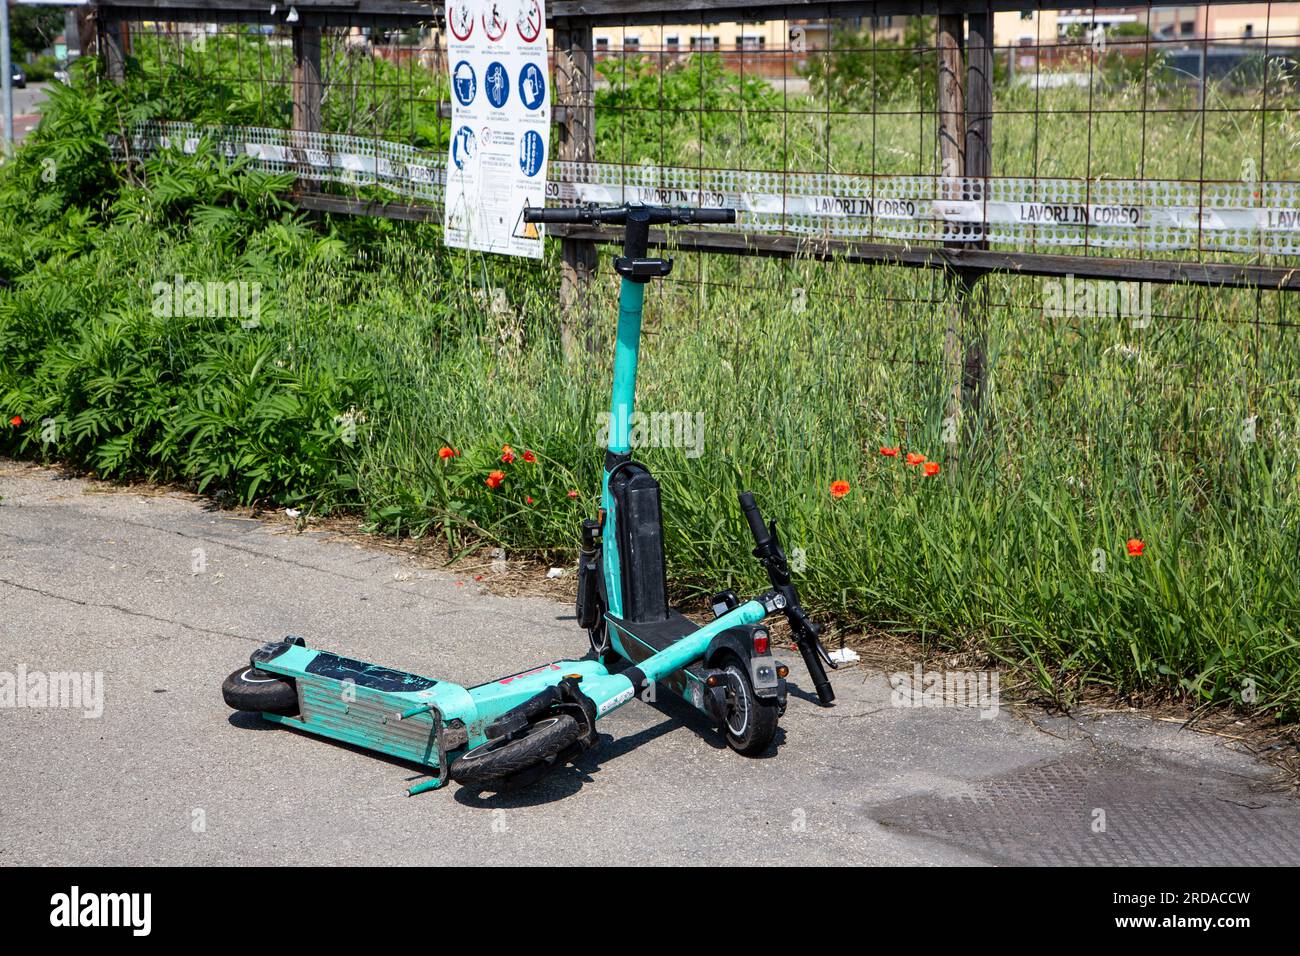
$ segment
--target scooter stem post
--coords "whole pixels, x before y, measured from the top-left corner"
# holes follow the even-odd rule
[[[633,413],[644,297],[644,284],[624,278],[621,284],[619,300],[619,315],[611,403],[608,450],[616,454],[627,454],[630,450],[631,417]]]

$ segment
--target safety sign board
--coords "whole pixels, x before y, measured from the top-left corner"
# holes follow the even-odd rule
[[[447,60],[453,94],[451,131],[446,168],[443,239],[448,246],[537,258],[543,256],[541,227],[523,221],[524,208],[545,206],[551,109],[543,0],[448,0],[446,14],[449,30]]]

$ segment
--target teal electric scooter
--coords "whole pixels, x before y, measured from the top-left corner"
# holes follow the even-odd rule
[[[442,786],[450,779],[475,789],[508,790],[529,784],[597,743],[596,721],[638,695],[649,698],[661,687],[683,698],[723,729],[729,746],[745,755],[767,751],[785,708],[787,667],[772,657],[770,636],[762,621],[775,613],[785,614],[823,706],[835,699],[822,663],[835,667],[818,641],[818,628],[803,613],[774,524],[765,524],[750,492],[742,492],[739,500],[755,540],[754,552],[768,572],[772,589],[746,602],[727,589],[713,598],[714,619],[701,627],[667,606],[659,487],[647,469],[631,459],[629,442],[645,283],[670,273],[672,261],[647,256],[650,226],[734,222],[735,211],[630,205],[612,208],[528,209],[524,218],[531,222],[624,225],[624,249],[613,265],[622,277],[609,439],[604,468],[601,518],[583,522],[576,616],[589,635],[595,659],[556,661],[469,688],[308,648],[299,637],[266,644],[222,684],[225,701],[238,710],[257,712],[270,721],[407,760],[429,768],[434,776],[408,789],[409,796]]]

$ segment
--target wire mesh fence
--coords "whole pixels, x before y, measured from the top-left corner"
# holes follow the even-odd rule
[[[671,197],[736,205],[747,214],[738,229],[749,233],[904,244],[958,242],[1006,250],[1200,261],[1233,261],[1231,253],[1253,254],[1258,262],[1297,253],[1297,55],[1300,27],[1288,4],[1220,4],[1195,9],[1191,32],[1160,22],[1166,8],[1142,5],[1108,17],[1034,8],[1025,13],[971,11],[989,24],[978,37],[915,4],[920,15],[801,19],[775,4],[760,23],[710,23],[711,11],[667,12],[633,26],[593,26],[577,97],[590,93],[599,116],[588,156],[552,169],[553,193],[559,201]],[[439,22],[411,20],[404,28],[364,14],[335,15],[319,30],[320,118],[308,125],[294,120],[295,23],[252,11],[222,25],[152,21],[127,24],[127,45],[145,84],[144,97],[170,104],[166,119],[344,135],[413,147],[431,152],[422,166],[438,169],[449,137],[448,79]],[[421,171],[396,170],[383,185],[400,193],[420,187]],[[946,36],[955,47],[952,96],[940,88]],[[556,138],[564,138],[573,116],[558,109]],[[551,58],[571,73],[571,46]],[[363,153],[351,161],[374,167],[376,156]],[[829,4],[861,12],[873,4]]]
[[[589,16],[558,2],[551,7],[553,83],[557,83],[556,150],[547,191],[558,203],[637,201],[736,206],[744,215],[734,231],[679,237],[679,267],[659,293],[672,310],[701,318],[716,309],[814,322],[847,310],[841,321],[871,329],[872,347],[826,361],[911,367],[913,388],[890,414],[943,432],[955,452],[954,414],[991,391],[988,375],[1004,383],[997,401],[1021,392],[1026,409],[1061,395],[1061,382],[1107,380],[1121,419],[1145,398],[1133,393],[1135,370],[1178,396],[1179,419],[1194,443],[1204,427],[1200,395],[1216,391],[1214,432],[1232,443],[1262,419],[1284,433],[1296,411],[1295,306],[1286,292],[1300,239],[1300,5],[1269,3],[1073,10],[1038,4],[1004,12],[991,4],[763,4],[761,20],[742,20],[720,3],[673,10],[647,3]],[[114,147],[123,159],[212,139],[223,153],[300,176],[302,192],[412,200],[437,219],[449,136],[450,90],[440,11],[390,3],[380,11],[251,11],[157,11],[104,40],[121,46],[136,109]],[[613,296],[613,281],[574,272],[568,255],[561,266],[584,291],[578,324],[585,328]],[[1094,429],[1115,435],[1093,411],[1054,418],[1051,434],[1087,444]],[[877,266],[893,262],[970,270],[983,277],[980,296],[938,274]],[[1151,287],[1182,278],[1205,282],[1213,291]],[[562,239],[590,261],[593,236]],[[1216,272],[1188,271],[1190,263],[1225,268]]]

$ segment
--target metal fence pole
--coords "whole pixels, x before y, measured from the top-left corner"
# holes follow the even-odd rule
[[[944,199],[963,200],[960,180],[965,174],[966,133],[964,90],[965,73],[963,62],[964,19],[961,15],[942,14],[936,18],[936,38],[938,77],[937,96],[939,155],[941,166],[941,188]],[[943,363],[948,392],[945,402],[943,429],[950,475],[954,473],[960,456],[959,445],[962,424],[964,369],[963,325],[967,306],[967,280],[960,272],[951,284],[958,298],[948,307],[943,349]],[[950,248],[961,249],[967,244],[959,238],[949,238],[944,244]]]
[[[595,161],[595,115],[593,47],[592,29],[589,24],[579,25],[565,22],[554,31],[554,50],[556,81],[555,104],[567,111],[560,124],[557,157],[560,161],[587,163]],[[590,241],[562,238],[561,243],[562,266],[560,291],[561,339],[565,357],[573,357],[583,352],[590,341],[590,300],[592,279],[598,265],[596,244]]]
[[[994,63],[993,15],[989,12],[970,13],[968,19],[966,107],[965,175],[969,177],[988,178],[991,174],[992,115],[993,111],[992,90]],[[981,248],[988,248],[986,239]]]
[[[982,180],[976,198],[987,204],[988,179],[992,173],[992,138],[994,51],[993,15],[990,10],[968,14],[965,157],[965,176]],[[971,414],[966,423],[973,428],[981,412],[987,377],[986,325],[989,301],[987,283],[977,274],[968,280],[964,328],[965,357],[962,384],[963,409]],[[990,247],[986,229],[979,240],[967,245],[982,249]]]
[[[2,147],[6,156],[12,151],[14,140],[14,115],[12,89],[12,72],[8,0],[0,0],[0,110],[2,114],[3,129],[0,133],[3,137]]]

